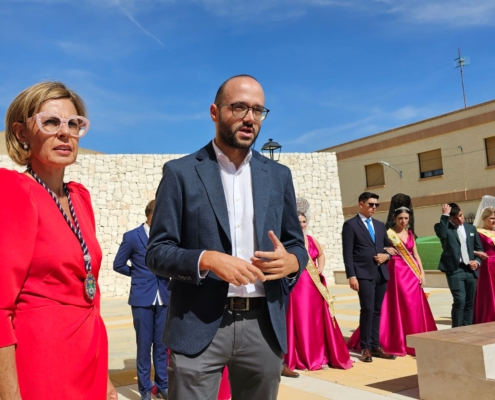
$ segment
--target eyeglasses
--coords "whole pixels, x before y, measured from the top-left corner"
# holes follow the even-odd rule
[[[371,208],[376,207],[377,209],[380,205],[380,203],[377,203],[371,202],[366,204]]]
[[[232,109],[232,113],[235,118],[243,119],[248,113],[251,109],[255,120],[259,121],[263,121],[267,116],[270,110],[263,107],[250,107],[242,103],[234,103],[230,104],[218,104],[217,106],[221,107],[226,106],[230,106]]]
[[[35,120],[41,132],[52,135],[59,133],[64,123],[67,124],[70,136],[81,137],[85,135],[89,129],[90,125],[90,121],[86,118],[78,115],[70,116],[67,118],[63,118],[52,112],[41,112],[32,117],[28,118],[28,121]]]

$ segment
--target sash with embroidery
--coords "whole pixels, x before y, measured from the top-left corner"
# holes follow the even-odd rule
[[[417,277],[419,280],[421,275],[421,271],[415,260],[406,247],[395,231],[391,229],[387,230],[387,235],[391,243],[394,247],[399,253],[399,254],[406,263]]]
[[[336,328],[334,313],[334,309],[333,304],[335,300],[335,297],[332,297],[328,289],[321,281],[317,268],[312,259],[310,255],[308,261],[306,268],[316,287],[327,304],[329,308],[330,315],[333,323],[334,328]]]
[[[478,228],[480,229],[477,229],[478,232],[492,240],[492,241],[495,246],[495,231],[491,231],[484,229]]]

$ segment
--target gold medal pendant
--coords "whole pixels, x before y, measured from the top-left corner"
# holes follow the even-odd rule
[[[86,294],[89,299],[92,300],[94,299],[96,292],[96,281],[94,277],[91,272],[88,272],[87,276],[84,283],[85,291]]]

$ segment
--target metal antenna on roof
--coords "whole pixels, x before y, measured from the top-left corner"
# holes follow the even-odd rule
[[[455,61],[454,66],[455,64],[455,68],[459,68],[461,77],[463,96],[464,101],[464,105],[465,109],[467,107],[466,102],[463,74],[463,67],[470,64],[470,58],[467,56],[461,56],[460,49],[459,47],[458,49],[458,56],[460,56],[453,61]]]

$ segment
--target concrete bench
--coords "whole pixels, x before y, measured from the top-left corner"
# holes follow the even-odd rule
[[[495,399],[495,322],[487,323],[407,336],[407,346],[415,348],[416,352],[420,399],[425,400],[491,400]]]

